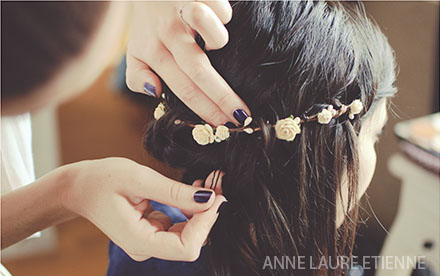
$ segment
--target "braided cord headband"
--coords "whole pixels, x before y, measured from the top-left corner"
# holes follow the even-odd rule
[[[275,128],[276,136],[279,140],[293,141],[297,134],[301,133],[301,124],[317,120],[321,124],[327,124],[334,118],[336,118],[349,111],[348,119],[354,119],[354,115],[359,114],[363,108],[362,102],[358,99],[356,99],[349,105],[343,105],[337,110],[331,105],[323,109],[318,113],[304,118],[296,117],[293,114],[286,118],[278,120],[275,124],[271,126]],[[252,117],[248,117],[245,121],[242,127],[229,129],[229,128],[223,125],[218,126],[215,128],[207,123],[203,124],[197,124],[185,123],[180,120],[175,120],[175,124],[185,124],[185,125],[193,128],[192,133],[193,139],[200,145],[206,145],[214,143],[214,142],[219,143],[226,140],[230,137],[230,133],[237,132],[243,132],[250,134],[261,130],[260,126],[255,128],[249,126],[252,122]],[[155,119],[158,120],[165,114],[165,105],[161,102],[155,109],[153,114]]]

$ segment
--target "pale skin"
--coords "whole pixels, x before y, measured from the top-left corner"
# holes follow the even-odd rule
[[[222,196],[213,197],[206,203],[197,203],[192,200],[194,192],[202,189],[182,184],[167,178],[148,168],[124,158],[109,158],[99,160],[83,161],[58,168],[29,185],[6,194],[2,198],[2,249],[37,231],[58,223],[80,216],[87,218],[99,228],[131,257],[139,261],[154,257],[172,260],[191,261],[197,259],[201,248],[218,215],[217,210],[220,204],[226,199]],[[154,200],[180,208],[194,216],[178,228],[172,228],[169,218],[157,211],[153,211],[149,205],[149,200]]]
[[[198,258],[201,248],[218,216],[217,209],[226,199],[221,195],[213,194],[206,203],[194,202],[194,192],[204,190],[199,185],[189,186],[170,179],[149,168],[123,158],[109,158],[99,160],[83,161],[58,168],[29,185],[3,195],[1,199],[2,211],[1,248],[5,248],[42,229],[82,215],[92,222],[134,259],[140,261],[153,257],[171,260],[192,261]],[[232,115],[233,110],[240,108],[251,114],[246,106],[212,67],[203,51],[196,49],[193,35],[198,31],[206,41],[208,49],[217,49],[224,46],[228,40],[227,32],[223,25],[230,20],[232,9],[226,0],[215,2],[199,2],[195,3],[173,2],[154,3],[146,2],[133,3],[136,12],[131,16],[136,24],[132,30],[127,57],[127,83],[134,91],[143,92],[137,85],[148,81],[156,86],[157,97],[161,92],[160,82],[150,69],[154,69],[183,101],[206,121],[216,125],[231,121],[237,123]],[[2,115],[14,115],[35,110],[51,104],[56,104],[74,96],[92,83],[101,74],[112,54],[109,45],[119,42],[124,28],[122,23],[126,17],[127,3],[113,1],[102,23],[84,53],[61,68],[52,79],[28,95],[2,103]],[[168,217],[150,208],[149,200],[155,200],[181,209],[192,217],[186,222],[172,226]],[[203,66],[204,70],[193,71],[194,66]],[[172,31],[174,38],[163,35]],[[180,8],[185,22],[179,16]]]
[[[202,1],[192,2],[178,1],[173,3],[158,1],[135,2],[135,15],[132,22],[133,30],[131,37],[144,33],[143,39],[131,39],[127,52],[127,86],[134,91],[144,93],[144,84],[149,83],[155,87],[156,97],[161,94],[161,85],[159,79],[152,71],[153,70],[160,75],[170,88],[182,101],[205,121],[215,126],[230,122],[239,123],[233,116],[234,110],[241,109],[251,116],[251,111],[214,69],[205,53],[197,46],[194,37],[198,32],[204,40],[208,49],[220,49],[228,42],[228,33],[224,25],[232,19],[232,8],[227,0],[220,1]],[[181,10],[182,18],[174,16]],[[162,16],[158,18],[155,12],[159,12]],[[145,31],[144,26],[152,26]],[[155,51],[144,51],[149,48]],[[143,16],[137,14],[141,12]]]

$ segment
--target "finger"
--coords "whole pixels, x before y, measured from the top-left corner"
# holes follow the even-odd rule
[[[139,216],[137,212],[133,212],[133,205],[123,197],[119,197],[111,204],[115,207],[111,212],[107,212],[108,218],[103,217],[101,223],[92,220],[112,241],[120,247],[133,259],[137,261],[143,261],[155,255],[152,254],[156,252],[157,243],[153,246],[152,237],[154,238],[155,233],[162,232],[161,229],[169,229],[171,225],[169,218],[157,211],[154,211],[147,215],[148,219],[145,219],[145,217]],[[157,250],[164,256],[168,253],[165,251]],[[171,248],[167,248],[167,250],[171,250]]]
[[[151,205],[149,199],[148,202],[148,206],[144,209],[143,214],[143,216],[147,216],[154,211],[155,211],[154,207]]]
[[[205,43],[205,47],[208,49],[219,49],[225,46],[228,41],[228,32],[222,22],[213,10],[209,6],[199,2],[191,2],[186,4],[182,9],[181,14],[183,21],[187,24],[194,30],[201,35]]]
[[[150,205],[148,199],[142,199],[139,203],[135,204],[134,203],[134,208],[135,210],[144,214],[145,214],[146,211],[150,211],[148,209]]]
[[[133,209],[133,203],[128,201],[125,197],[115,197],[109,202],[99,204],[105,206],[105,203],[112,207],[110,212],[108,208],[104,208],[100,215],[89,218],[91,222],[95,224],[100,229],[116,244],[120,247],[130,256],[134,259],[139,261],[144,260],[149,258],[148,254],[145,254],[142,245],[142,250],[139,250],[139,242],[145,240],[145,233],[150,233],[144,230],[151,226],[147,220],[142,219],[142,215],[138,211]]]
[[[194,181],[192,185],[194,187],[202,187],[203,180],[199,179],[198,179]]]
[[[135,92],[143,93],[150,96],[156,97],[160,96],[162,90],[160,81],[156,74],[150,70],[149,66],[132,55],[128,53],[126,58],[127,62],[126,77],[126,83],[129,89]]]
[[[153,257],[153,256],[148,255],[144,255],[140,254],[141,255],[135,254],[131,254],[127,252],[126,252],[129,257],[134,260],[138,262],[142,262],[147,260]]]
[[[137,261],[143,261],[155,256],[157,256],[152,254],[158,250],[151,244],[151,238],[154,234],[170,228],[172,224],[170,219],[164,214],[158,211],[146,212],[143,217],[139,217],[133,213],[131,204],[121,198],[120,204],[115,204],[115,210],[116,218],[109,219],[108,221],[111,222],[110,227],[105,227],[112,231],[104,231],[114,243],[120,247],[133,259]],[[166,252],[161,253],[166,255]],[[101,228],[99,224],[96,225]]]
[[[141,197],[152,200],[174,207],[194,212],[201,212],[207,210],[214,202],[215,196],[212,190],[194,187],[176,181],[168,178],[157,172],[147,167],[137,164],[138,168],[139,182],[134,182],[130,185],[123,186],[123,193],[130,195],[134,194]]]
[[[246,117],[251,115],[250,110],[242,100],[231,88],[228,84],[212,66],[207,56],[196,43],[192,37],[180,32],[176,32],[174,39],[164,38],[165,45],[173,55],[176,63],[185,73],[204,93],[211,101],[217,105],[217,108],[221,107],[223,113],[227,115],[229,120],[238,124],[243,124]],[[188,92],[181,89],[173,90],[178,97],[184,98],[182,100],[183,102],[193,100],[193,98],[183,94]],[[239,117],[234,116],[237,110],[243,110],[246,114]],[[211,117],[203,118],[211,122],[215,119]]]
[[[165,214],[162,212],[156,210],[152,212],[145,217],[149,222],[152,225],[150,226],[156,229],[153,231],[166,231],[172,226],[172,222],[170,218]]]
[[[202,213],[198,213],[194,214],[192,218],[188,220],[181,234],[181,239],[184,247],[192,248],[199,251],[204,244],[214,224],[218,217],[218,211],[220,210],[220,206],[226,202],[227,202],[226,198],[220,195],[221,196],[217,196],[215,202],[211,208],[206,211]]]
[[[198,1],[205,4],[211,8],[222,22],[223,24],[227,24],[232,18],[232,8],[228,0],[219,0],[217,1]]]
[[[195,180],[192,186],[195,187],[199,187],[206,188],[210,189],[214,191],[216,195],[221,195],[223,194],[222,189],[222,178],[224,174],[221,170],[216,170],[211,172],[205,180]],[[184,215],[189,219],[192,218],[192,217],[194,213],[186,210],[181,210]]]
[[[168,232],[181,233],[187,222],[180,222],[182,223],[177,223],[172,225],[168,230]]]
[[[227,200],[222,196],[218,196],[211,208],[204,212],[196,214],[194,214],[193,218],[187,222],[183,228],[181,233],[160,231],[151,235],[147,245],[150,247],[146,249],[145,255],[149,254],[157,258],[178,261],[195,261],[199,256],[201,248],[218,216],[217,211],[222,203]]]
[[[173,57],[168,52],[167,56],[163,57],[158,61],[153,61],[152,66],[157,73],[161,76],[170,88],[180,100],[204,120],[209,123],[216,126],[227,122],[231,119],[214,103],[214,101],[207,96],[181,69],[175,62]],[[193,39],[189,36],[190,39]]]
[[[203,180],[199,179],[198,179],[194,181],[192,185],[194,187],[202,187]],[[183,210],[183,209],[181,210],[184,215],[189,219],[192,217],[193,213],[187,210]]]

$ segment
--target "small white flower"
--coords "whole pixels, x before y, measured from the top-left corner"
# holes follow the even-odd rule
[[[352,119],[354,118],[354,115],[358,114],[362,111],[363,107],[363,106],[362,102],[358,99],[355,99],[349,106],[350,109],[349,114],[349,118]]]
[[[198,144],[202,145],[206,145],[214,142],[215,138],[212,127],[208,124],[203,125],[201,124],[197,124],[192,131],[192,134],[193,138]]]
[[[245,127],[251,124],[252,120],[253,120],[252,117],[247,117],[244,122],[244,127]]]
[[[163,103],[159,103],[157,107],[155,109],[153,115],[156,120],[159,120],[165,113],[165,105]]]
[[[255,131],[251,128],[246,128],[242,130],[248,134],[251,134]]]
[[[328,124],[331,120],[333,116],[334,112],[333,107],[330,105],[327,109],[323,109],[320,113],[317,114],[318,122],[321,124]]]
[[[332,113],[332,117],[336,116],[337,112],[332,105],[329,105],[327,109],[328,110]]]
[[[279,139],[289,141],[293,141],[296,135],[300,133],[301,132],[300,125],[300,118],[296,117],[295,120],[290,117],[280,120],[278,120],[275,126],[276,137]]]
[[[220,142],[225,140],[229,138],[230,137],[230,133],[228,128],[226,126],[220,125],[221,126],[217,126],[215,134],[215,140],[216,142]]]

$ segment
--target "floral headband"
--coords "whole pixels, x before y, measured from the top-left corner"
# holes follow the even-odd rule
[[[295,117],[293,114],[286,118],[278,120],[276,124],[272,125],[275,129],[276,137],[281,140],[289,141],[293,141],[297,134],[301,133],[301,124],[304,123],[317,120],[321,124],[328,124],[332,119],[340,116],[348,111],[348,115],[349,119],[354,119],[354,115],[359,114],[363,108],[362,102],[358,99],[356,99],[349,105],[343,105],[337,110],[331,105],[312,116],[305,116],[305,118]],[[260,130],[259,126],[255,128],[249,127],[252,122],[252,117],[248,117],[245,121],[242,127],[229,129],[229,128],[223,125],[218,126],[215,128],[208,124],[184,124],[193,128],[192,133],[193,138],[199,145],[206,145],[214,143],[214,142],[219,143],[226,140],[230,137],[230,133],[237,132],[243,132],[250,134]],[[165,105],[161,101],[154,111],[154,119],[159,120],[165,113]],[[174,124],[183,124],[182,120],[176,120]]]

